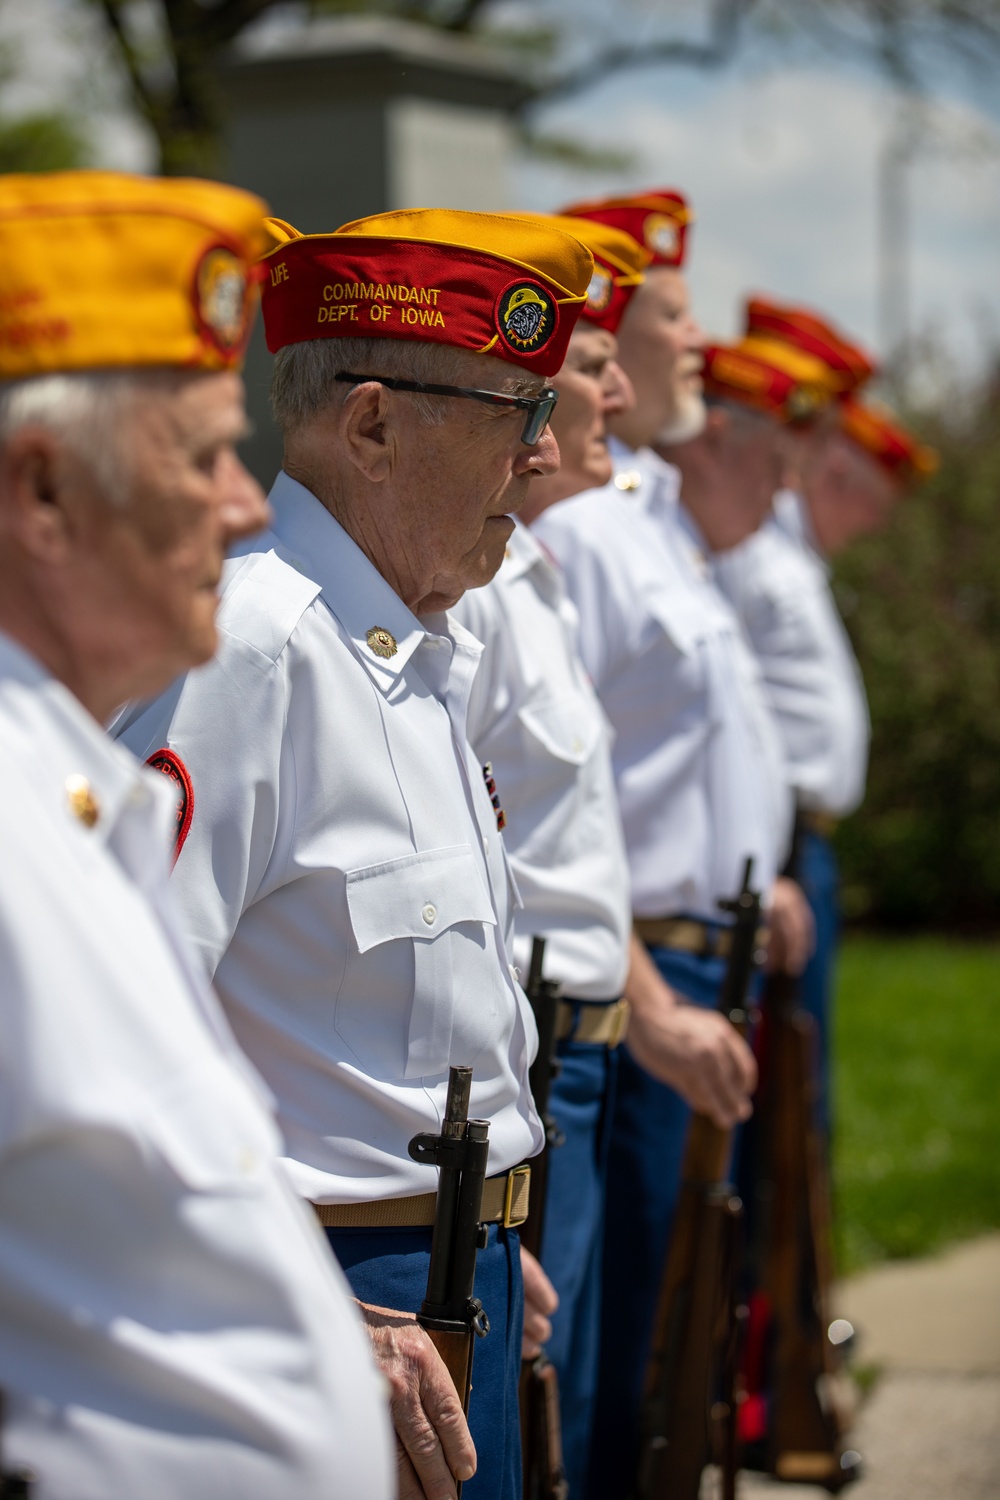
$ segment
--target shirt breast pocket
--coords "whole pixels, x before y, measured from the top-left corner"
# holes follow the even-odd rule
[[[351,955],[337,1001],[335,1023],[338,1034],[370,1075],[386,1080],[442,1076],[451,1062],[472,1063],[494,1041],[500,1017],[500,975],[494,932],[497,917],[470,845],[458,845],[414,854],[347,872],[345,893],[357,952]]]
[[[592,755],[603,731],[602,720],[598,708],[581,693],[526,704],[519,710],[518,719],[530,737],[540,745],[546,756],[574,766],[585,765]]]
[[[693,657],[706,632],[704,619],[692,605],[682,597],[674,597],[658,592],[648,600],[648,610],[650,615],[678,652],[685,657]]]

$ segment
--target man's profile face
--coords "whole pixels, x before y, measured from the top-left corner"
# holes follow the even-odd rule
[[[236,458],[235,445],[246,431],[242,382],[236,374],[222,373],[179,373],[138,389],[126,398],[122,431],[123,465],[127,481],[118,504],[101,494],[89,471],[80,473],[74,563],[79,631],[86,634],[93,661],[106,660],[118,675],[135,676],[135,693],[156,691],[189,667],[205,662],[215,650],[219,582],[226,550],[233,541],[266,525],[269,511],[262,491]]]
[[[434,593],[421,612],[450,607],[466,589],[483,586],[500,567],[513,526],[510,516],[524,504],[532,476],[556,472],[560,453],[550,427],[536,446],[528,448],[520,439],[528,413],[521,409],[492,407],[470,400],[445,398],[444,420],[438,425],[422,425],[412,403],[401,393],[394,398],[403,466],[399,474],[399,490],[406,498],[406,514],[399,517],[398,547],[403,547],[425,576],[434,577]],[[489,356],[472,356],[461,384],[513,394],[536,394],[546,382]]]
[[[832,557],[865,536],[877,533],[888,524],[896,503],[903,493],[903,486],[875,459],[842,434],[834,433],[817,440],[819,450],[814,463],[806,466],[804,489],[813,529],[822,552]]]
[[[613,469],[607,438],[607,422],[632,403],[631,385],[617,361],[617,339],[604,328],[581,322],[574,330],[563,367],[551,382],[559,393],[559,402],[553,415],[552,427],[560,449],[560,470],[555,482],[568,495],[605,484],[610,480]]]
[[[683,418],[687,405],[700,399],[703,333],[692,313],[687,284],[681,270],[656,265],[647,271],[645,280],[632,296],[618,331],[619,359],[634,386],[636,397],[635,418],[649,434],[642,439],[647,442]],[[627,441],[635,423],[628,418],[628,431],[621,429]]]

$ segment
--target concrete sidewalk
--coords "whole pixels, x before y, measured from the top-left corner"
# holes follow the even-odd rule
[[[887,1264],[876,1268],[841,1286],[836,1312],[850,1319],[858,1331],[858,1362],[881,1367],[882,1375],[861,1411],[851,1442],[865,1458],[864,1478],[843,1493],[851,1500],[996,1500],[1000,1493],[1000,1234],[990,1234],[928,1260]],[[814,1487],[779,1484],[747,1473],[740,1478],[741,1500],[815,1500],[824,1492]]]

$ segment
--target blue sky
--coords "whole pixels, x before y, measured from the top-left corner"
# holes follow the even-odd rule
[[[773,49],[757,45],[736,66],[718,74],[662,67],[621,74],[538,113],[538,128],[628,150],[634,161],[626,171],[580,173],[525,157],[515,164],[512,189],[516,205],[543,210],[585,194],[658,184],[680,186],[698,213],[689,269],[697,310],[710,331],[723,336],[737,332],[741,299],[748,289],[764,291],[821,308],[878,348],[876,197],[877,161],[896,106],[882,80],[855,64],[838,63],[816,48],[799,50],[778,66]],[[928,144],[909,167],[913,330],[936,332],[967,368],[1000,344],[1000,93],[938,66]],[[92,27],[71,0],[1,0],[0,36],[16,40],[22,57],[19,82],[5,93],[6,107],[73,100],[91,116],[94,145],[103,164],[142,170],[152,161],[149,143],[129,117],[116,82],[101,68]],[[697,5],[662,5],[650,0],[546,0],[518,14],[572,16],[578,48],[594,37],[655,35],[665,23],[696,25]]]

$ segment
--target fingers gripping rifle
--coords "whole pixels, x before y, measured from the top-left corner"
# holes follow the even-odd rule
[[[538,1050],[528,1077],[535,1105],[545,1130],[545,1142],[541,1154],[532,1159],[532,1180],[529,1216],[519,1231],[522,1244],[538,1259],[541,1255],[547,1187],[548,1151],[561,1145],[564,1139],[549,1109],[550,1085],[560,1069],[555,1053],[558,1006],[558,984],[544,977],[545,938],[534,937],[526,993],[534,1013],[539,1041]],[[524,1500],[566,1500],[567,1488],[563,1458],[557,1372],[543,1352],[535,1360],[523,1360],[519,1385],[519,1401],[521,1418]]]
[[[474,1292],[477,1248],[485,1248],[485,1231],[480,1222],[488,1156],[488,1122],[468,1117],[472,1075],[471,1067],[451,1067],[441,1135],[419,1134],[409,1142],[408,1152],[415,1161],[439,1167],[439,1180],[426,1292],[418,1317],[444,1361],[467,1415],[469,1407],[475,1339],[489,1333],[489,1320]]]
[[[666,1258],[644,1389],[635,1500],[697,1500],[704,1467],[718,1457],[724,1466],[724,1495],[730,1500],[735,1492],[735,1336],[736,1295],[742,1206],[728,1179],[734,1132],[718,1128],[706,1115],[692,1115],[682,1172],[681,1189]],[[728,962],[720,993],[720,1009],[742,1034],[747,1026],[746,999],[756,960],[761,895],[751,888],[752,861],[747,859],[742,887],[736,898],[719,904],[733,915]],[[721,1433],[713,1430],[721,1418]]]

